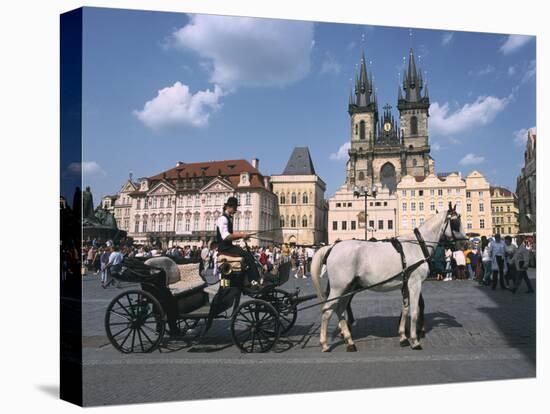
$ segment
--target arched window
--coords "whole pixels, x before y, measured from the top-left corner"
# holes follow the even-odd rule
[[[302,218],[302,227],[307,227],[308,225],[308,220],[306,215],[305,214]]]
[[[365,179],[364,172],[360,171],[362,172],[359,172],[358,180],[359,178],[359,180],[363,180]]]
[[[146,215],[144,215],[143,218],[142,228],[142,232],[147,232],[147,220],[148,216]]]
[[[285,204],[286,202],[286,197],[284,193],[283,192],[280,196],[280,204]]]
[[[358,133],[358,124],[355,124],[355,135],[359,134]]]
[[[151,221],[152,227],[152,232],[157,231],[156,224],[156,216],[153,216],[152,219],[152,223]]]
[[[291,221],[290,226],[291,227],[295,228],[296,226],[296,218],[293,214],[291,217]]]
[[[284,216],[280,216],[280,227],[285,227],[285,220]]]
[[[138,214],[135,218],[135,226],[134,231],[135,233],[139,233],[140,216]]]
[[[412,116],[410,120],[410,125],[411,135],[417,135],[418,133],[418,120],[416,116]]]
[[[395,192],[397,184],[396,173],[395,168],[392,163],[388,162],[381,167],[380,173],[380,179],[382,186],[388,188],[391,193]]]
[[[360,124],[360,140],[364,140],[365,138],[365,121],[363,120],[361,120],[359,126]]]
[[[302,203],[304,204],[308,204],[309,200],[308,202],[308,196],[305,192],[302,197]]]
[[[297,200],[296,193],[292,193],[291,198],[291,204],[296,204],[297,202]]]

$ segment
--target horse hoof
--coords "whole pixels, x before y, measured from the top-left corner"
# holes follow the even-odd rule
[[[330,352],[330,348],[328,346],[326,347],[322,347],[321,351],[324,353],[326,353]]]
[[[400,346],[402,347],[406,347],[410,346],[410,344],[408,340],[409,339],[403,339],[405,340],[400,340]]]
[[[412,345],[411,346],[412,349],[415,350],[422,350],[422,347],[420,343],[418,342]]]
[[[357,352],[357,348],[356,348],[355,344],[351,344],[353,345],[348,345],[346,349],[347,352]]]

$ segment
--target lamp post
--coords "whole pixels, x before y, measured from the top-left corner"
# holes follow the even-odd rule
[[[368,186],[354,187],[354,191],[353,193],[354,197],[361,198],[359,197],[364,197],[364,206],[365,226],[365,240],[368,240],[368,235],[367,230],[368,232],[367,211],[367,199],[369,196],[375,198],[377,193],[377,188],[375,184],[369,188]]]

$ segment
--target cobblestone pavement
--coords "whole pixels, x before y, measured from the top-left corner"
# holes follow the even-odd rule
[[[332,353],[321,353],[318,341],[319,308],[315,306],[300,312],[296,324],[271,352],[264,354],[243,354],[233,345],[228,320],[217,320],[200,344],[182,340],[165,342],[159,351],[148,354],[125,355],[118,352],[109,344],[103,325],[105,310],[111,299],[122,290],[113,287],[102,290],[96,275],[88,275],[84,277],[83,312],[84,404],[89,405],[118,404],[245,396],[427,384],[534,377],[536,373],[536,296],[525,292],[525,284],[515,296],[510,291],[492,290],[471,281],[425,282],[423,289],[426,305],[426,331],[422,352],[399,347],[397,332],[398,317],[400,310],[400,292],[381,293],[365,292],[353,298],[353,309],[357,321],[351,330],[359,352],[347,354],[338,334],[335,317],[330,324]],[[304,295],[313,292],[311,280],[291,278],[283,287],[290,292],[299,287]],[[535,270],[530,269],[530,278],[535,279]]]

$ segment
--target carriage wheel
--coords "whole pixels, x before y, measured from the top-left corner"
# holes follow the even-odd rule
[[[268,302],[258,299],[254,299],[241,304],[233,314],[231,325],[231,331],[234,343],[241,351],[246,353],[261,352],[267,352],[273,347],[278,340],[281,329],[277,310]]]
[[[156,298],[149,293],[141,290],[130,290],[121,293],[113,299],[107,308],[105,316],[105,327],[108,338],[112,345],[122,353],[143,352],[150,352],[157,348],[164,335],[166,322],[164,310]]]
[[[290,300],[291,294],[284,290],[277,288],[269,292],[262,298],[266,301],[273,305],[273,307],[279,312],[279,321],[281,325],[281,334],[286,334],[294,325],[296,321],[298,311],[295,305]]]

